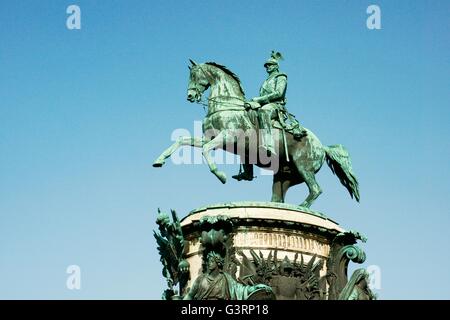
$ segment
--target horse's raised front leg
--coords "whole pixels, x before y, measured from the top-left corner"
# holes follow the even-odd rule
[[[210,153],[211,150],[217,149],[227,144],[227,135],[223,133],[223,131],[222,130],[215,138],[208,142],[203,145],[203,155],[209,167],[211,172],[223,183],[226,183],[226,174],[223,172],[218,170],[217,166],[216,165],[212,160]]]
[[[156,167],[160,167],[164,164],[166,159],[170,157],[179,147],[189,145],[187,146],[198,147],[200,148],[203,147],[203,137],[197,137],[183,136],[185,137],[181,137],[177,138],[176,142],[174,143],[168,148],[154,161],[153,166]]]

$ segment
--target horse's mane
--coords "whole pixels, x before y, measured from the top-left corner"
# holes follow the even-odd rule
[[[237,83],[240,90],[243,95],[245,96],[245,94],[241,84],[241,82],[238,76],[226,67],[222,65],[218,64],[214,62],[207,62],[204,64],[214,66],[220,69],[225,73],[232,77]]]

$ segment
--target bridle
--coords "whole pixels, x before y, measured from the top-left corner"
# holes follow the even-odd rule
[[[196,94],[200,97],[202,96],[204,91],[207,89],[208,85],[204,85],[195,81],[193,83],[193,87],[189,87],[188,89],[190,90],[194,90]],[[206,78],[208,82],[209,85],[212,85],[213,83],[212,79],[203,69],[201,65],[195,65],[191,71],[192,72],[194,68],[199,68]],[[195,101],[196,103],[200,103],[200,101]],[[198,87],[200,86],[201,88]]]
[[[200,99],[199,101],[195,101],[195,103],[200,104],[204,106],[208,106],[208,102],[212,101],[213,102],[219,105],[232,105],[240,107],[238,108],[223,110],[218,110],[213,113],[224,111],[229,111],[233,110],[238,111],[246,110],[242,103],[236,103],[225,101],[219,101],[216,99],[222,97],[226,98],[230,98],[226,96],[218,96],[214,98]],[[199,97],[201,97],[208,86],[196,82],[195,80],[193,87],[188,89],[194,90]],[[214,79],[204,70],[200,64],[198,64],[192,67],[200,69],[203,74],[211,87],[214,83]],[[239,100],[245,104],[247,100],[236,97],[232,98]],[[203,90],[202,90],[197,86],[201,86]]]

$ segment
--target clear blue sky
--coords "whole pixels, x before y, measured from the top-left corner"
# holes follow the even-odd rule
[[[158,299],[165,285],[152,233],[157,208],[177,210],[180,216],[199,206],[225,201],[270,200],[271,176],[260,176],[252,183],[229,182],[224,186],[202,165],[176,166],[169,162],[163,169],[153,169],[152,162],[171,142],[172,131],[178,127],[193,131],[193,122],[203,119],[204,111],[200,106],[186,102],[187,58],[224,64],[240,76],[248,96],[255,96],[266,74],[262,65],[273,48],[286,56],[280,67],[289,75],[288,108],[327,145],[341,143],[349,149],[361,187],[361,204],[355,203],[325,165],[317,176],[324,192],[313,207],[338,221],[345,228],[359,230],[370,239],[364,246],[368,257],[364,266],[378,264],[382,272],[382,289],[377,292],[382,299],[409,299],[450,298],[450,257],[449,152],[450,84],[449,1],[437,1],[225,1],[8,1],[0,3],[0,298],[65,299],[95,298]],[[71,4],[79,4],[82,14],[82,30],[69,31],[66,27],[66,7]],[[366,7],[373,3],[381,6],[382,30],[366,29]],[[66,267],[73,264],[81,266],[82,289],[71,291],[66,288]],[[289,191],[288,203],[300,203],[307,194],[303,184]],[[221,166],[229,176],[238,170],[237,165]]]

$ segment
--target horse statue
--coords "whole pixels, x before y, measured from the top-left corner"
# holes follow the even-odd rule
[[[165,162],[179,147],[188,145],[194,147],[202,148],[202,154],[210,170],[222,183],[226,182],[225,172],[219,171],[210,154],[212,150],[220,149],[239,155],[243,165],[254,165],[274,171],[271,202],[284,202],[285,196],[288,189],[293,186],[305,182],[309,190],[309,194],[300,206],[308,209],[322,192],[320,187],[315,178],[315,174],[319,171],[325,160],[332,171],[346,188],[351,196],[359,202],[360,197],[357,179],[352,170],[350,157],[346,149],[341,145],[324,146],[311,130],[305,129],[307,134],[299,140],[281,126],[279,120],[274,119],[272,132],[277,145],[284,145],[277,148],[277,155],[270,155],[270,160],[264,152],[251,152],[260,146],[261,136],[256,111],[251,109],[245,98],[239,78],[225,66],[212,62],[199,64],[190,59],[190,75],[186,99],[190,102],[202,103],[202,94],[210,88],[210,94],[207,100],[207,114],[203,122],[203,137],[180,137],[155,160],[153,167],[161,167]]]

